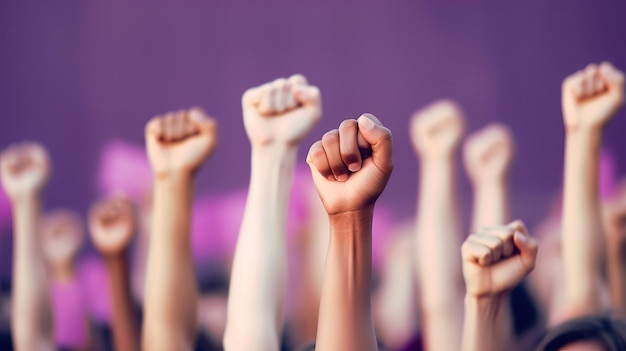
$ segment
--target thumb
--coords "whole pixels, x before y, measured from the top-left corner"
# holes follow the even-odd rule
[[[321,99],[320,92],[318,88],[314,86],[311,86],[298,84],[293,86],[292,90],[297,101],[303,105],[315,105],[319,103]]]
[[[193,107],[189,112],[189,117],[193,124],[199,129],[200,133],[212,135],[216,134],[217,125],[214,119],[207,116],[207,115],[202,109],[198,107]]]
[[[534,269],[535,265],[538,248],[538,244],[536,240],[529,235],[520,231],[516,231],[514,235],[514,242],[516,247],[519,251],[521,260],[528,273]]]
[[[371,147],[372,149],[372,160],[381,170],[390,172],[393,167],[393,157],[392,136],[391,131],[383,126],[375,116],[365,113],[357,121],[360,134]]]

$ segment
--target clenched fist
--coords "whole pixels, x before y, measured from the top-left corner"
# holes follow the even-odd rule
[[[342,122],[339,128],[326,133],[321,140],[316,142],[311,146],[307,158],[317,190],[328,214],[332,215],[346,212],[363,210],[373,205],[384,189],[391,174],[393,167],[392,136],[390,131],[374,116],[370,114],[364,114],[357,120],[346,120]]]
[[[174,174],[192,174],[200,168],[202,164],[212,152],[216,144],[217,134],[215,121],[198,108],[194,108],[187,111],[178,111],[155,117],[146,125],[145,134],[148,153],[153,171],[157,177],[164,177]]]
[[[107,255],[114,255],[122,253],[129,245],[133,238],[135,230],[135,221],[133,213],[133,209],[130,200],[124,195],[116,195],[114,196],[97,202],[92,206],[89,216],[89,227],[92,239],[95,245],[102,254]]]
[[[302,140],[313,127],[321,117],[321,102],[320,93],[317,87],[309,85],[305,77],[301,75],[294,75],[286,79],[282,78],[248,90],[243,94],[242,103],[245,128],[249,139],[252,145],[264,145],[276,142],[281,142],[287,144],[295,144]]]
[[[465,123],[463,115],[459,107],[453,102],[449,100],[439,100],[418,111],[414,114],[410,123],[410,131],[411,137],[415,151],[422,157],[428,158],[435,157],[446,157],[451,156],[458,147],[465,131]]]
[[[464,161],[467,172],[473,183],[481,182],[502,181],[506,175],[509,169],[513,156],[513,145],[511,133],[507,127],[497,123],[493,123],[478,131],[469,136],[464,145]]]
[[[467,290],[467,294],[476,297],[496,296],[512,289],[522,281],[524,277],[534,269],[538,247],[537,242],[528,233],[522,221],[514,221],[508,225],[483,229],[467,238],[462,247],[463,273]]]
[[[7,194],[13,201],[19,198],[36,194],[42,191],[49,177],[50,171],[50,163],[47,150],[41,144],[33,142],[24,142],[8,147],[0,156],[0,173],[3,186]]]
[[[83,224],[79,215],[73,211],[69,210],[57,210],[42,217],[41,228],[42,252],[47,260],[55,271],[71,269],[71,265],[76,255],[80,249],[84,240]]]
[[[602,127],[615,113],[622,106],[624,99],[624,74],[607,61],[599,65],[589,64],[586,68],[567,77],[564,81],[562,87],[562,104],[565,126],[568,130],[591,129]]]

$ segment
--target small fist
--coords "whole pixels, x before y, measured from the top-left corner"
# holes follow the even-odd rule
[[[418,155],[422,157],[432,157],[451,156],[459,145],[465,130],[465,123],[463,115],[459,107],[453,102],[449,100],[439,100],[416,112],[413,116],[410,123],[410,134],[414,148]]]
[[[339,128],[328,132],[318,141],[311,146],[307,158],[307,162],[310,166],[314,182],[327,213],[331,215],[347,212],[364,210],[372,206],[385,188],[393,168],[392,136],[390,131],[374,116],[370,114],[364,114],[357,120],[346,120],[342,122]]]
[[[286,144],[296,144],[302,140],[320,119],[321,115],[321,99],[319,89],[308,84],[304,76],[296,74],[287,79],[281,78],[257,87],[247,90],[242,97],[245,130],[252,145],[264,145],[279,142]]]
[[[148,153],[153,171],[157,177],[167,176],[173,174],[192,174],[196,172],[207,158],[213,151],[216,144],[217,134],[216,122],[205,114],[200,108],[193,108],[187,111],[174,112],[153,118],[146,126],[145,134]]]
[[[493,123],[478,131],[469,136],[464,145],[464,161],[467,172],[472,182],[497,181],[503,180],[509,169],[513,156],[513,145],[511,133],[507,127],[501,124]]]
[[[624,99],[624,74],[615,68],[611,63],[605,62],[599,65],[589,64],[586,68],[571,75],[564,80],[562,87],[562,103],[565,127],[569,130],[577,130],[581,128],[600,128],[613,116],[623,103]]]
[[[0,154],[0,173],[3,187],[8,196],[13,200],[25,196],[29,196],[38,193],[42,191],[49,177],[50,171],[50,164],[48,152],[41,144],[33,142],[24,142],[10,146]]]
[[[133,209],[130,200],[124,195],[115,195],[115,196],[99,201],[93,204],[89,215],[89,227],[92,239],[97,249],[104,255],[114,255],[123,253],[133,239],[135,228],[135,221],[133,213]]]
[[[538,247],[537,241],[529,236],[524,224],[520,221],[515,221],[506,226],[491,227],[483,229],[476,234],[472,234],[467,238],[462,247],[463,273],[467,290],[467,294],[477,297],[495,296],[509,291],[517,285],[534,269]]]
[[[42,251],[44,256],[51,266],[64,269],[70,267],[76,255],[82,246],[84,239],[84,235],[81,217],[75,212],[70,210],[60,209],[47,214],[42,217],[41,226]]]

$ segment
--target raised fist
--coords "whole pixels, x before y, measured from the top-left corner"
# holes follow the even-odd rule
[[[89,227],[92,239],[97,249],[104,255],[114,255],[122,253],[128,247],[134,236],[135,230],[135,222],[132,205],[129,199],[124,195],[114,195],[114,196],[97,202],[92,205],[89,216]]]
[[[562,104],[565,127],[569,130],[577,130],[581,128],[598,128],[603,126],[615,113],[624,102],[624,74],[615,68],[611,63],[605,62],[599,65],[589,64],[586,68],[567,77],[564,81],[562,87]]]
[[[80,216],[75,212],[70,210],[60,209],[47,214],[42,217],[41,226],[41,237],[42,251],[45,258],[57,273],[61,269],[71,269],[71,265],[78,252],[82,246],[84,239],[84,234],[82,221]]]
[[[463,115],[459,107],[453,102],[449,100],[439,100],[414,113],[410,123],[410,134],[413,144],[415,150],[419,156],[428,158],[430,157],[451,156],[459,145],[465,131],[465,123]]]
[[[145,133],[148,153],[153,171],[157,177],[167,176],[173,174],[192,174],[200,168],[202,164],[215,148],[217,136],[216,122],[205,114],[200,108],[194,108],[187,111],[178,111],[155,117],[146,126]]]
[[[310,148],[307,159],[312,172],[314,182],[327,213],[331,215],[347,212],[363,210],[373,205],[384,189],[391,174],[393,167],[392,136],[390,131],[382,125],[376,117],[370,114],[364,114],[357,120],[346,120],[342,122],[339,128],[326,133],[321,140],[314,143]]]
[[[249,139],[252,145],[264,145],[279,142],[287,144],[296,144],[302,140],[313,127],[321,117],[321,101],[319,89],[308,84],[304,76],[296,74],[287,79],[281,78],[257,87],[247,90],[242,97],[242,102],[245,128]]]
[[[512,289],[522,281],[524,277],[534,269],[539,244],[528,233],[522,221],[515,221],[506,226],[491,227],[483,229],[467,238],[462,247],[463,271],[467,294],[476,297],[496,296]]]
[[[48,179],[50,172],[50,163],[47,150],[41,144],[33,142],[22,142],[24,143],[15,144],[4,150],[0,156],[0,172],[2,183],[6,193],[13,200],[25,196],[29,196],[42,191]]]
[[[464,145],[464,161],[467,172],[472,182],[494,181],[498,181],[503,179],[508,171],[513,157],[513,145],[511,133],[507,127],[497,123],[493,123],[478,131],[469,136]]]

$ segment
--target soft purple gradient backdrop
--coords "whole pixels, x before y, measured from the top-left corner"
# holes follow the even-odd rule
[[[406,131],[410,113],[437,98],[448,97],[457,100],[467,113],[470,132],[496,119],[510,125],[515,134],[518,150],[511,178],[513,215],[534,223],[548,210],[553,196],[559,192],[562,168],[563,134],[560,110],[560,83],[565,76],[591,62],[609,60],[626,70],[626,1],[563,1],[531,5],[504,5],[494,1],[450,1],[439,5],[405,1],[389,2],[279,1],[215,2],[203,1],[100,2],[60,1],[0,1],[0,147],[26,139],[40,140],[50,149],[55,171],[47,190],[46,207],[72,207],[85,213],[97,192],[99,155],[104,145],[113,138],[143,144],[143,127],[150,116],[199,104],[219,121],[220,142],[216,153],[197,178],[201,193],[224,192],[248,185],[250,153],[241,118],[240,97],[246,88],[298,71],[323,91],[324,117],[299,151],[303,160],[309,145],[326,131],[337,126],[342,119],[356,117],[363,112],[374,112],[394,133],[396,169],[380,202],[394,209],[397,218],[411,216],[415,210],[418,166]],[[626,114],[623,110],[607,129],[605,143],[616,155],[618,169],[626,163]],[[461,191],[466,214],[472,196],[462,168]]]

